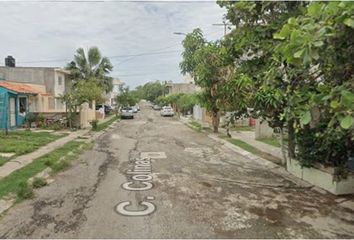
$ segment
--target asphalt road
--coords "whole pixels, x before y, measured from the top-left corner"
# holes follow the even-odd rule
[[[36,197],[16,205],[0,220],[0,238],[7,238],[299,238],[354,237],[354,212],[341,204],[351,197],[337,198],[329,194],[317,192],[298,185],[282,174],[281,169],[264,160],[254,159],[247,159],[201,133],[190,129],[174,118],[164,118],[146,105],[142,105],[134,120],[123,120],[111,128],[96,141],[93,149],[84,153],[71,168],[55,177],[55,182],[36,191]]]

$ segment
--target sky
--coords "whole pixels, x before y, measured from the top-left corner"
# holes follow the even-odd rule
[[[187,33],[198,27],[202,29],[207,40],[216,40],[223,36],[223,26],[214,26],[213,24],[222,22],[225,10],[219,7],[215,1],[202,2],[154,1],[131,1],[107,0],[103,2],[96,2],[89,0],[85,2],[49,1],[41,2],[37,0],[31,1],[6,1],[0,0],[0,65],[4,65],[4,58],[11,54],[16,60],[16,66],[53,67],[63,67],[72,60],[76,49],[80,47],[87,49],[91,46],[97,46],[101,51],[103,56],[109,57],[114,67],[111,76],[120,79],[132,88],[150,81],[159,80],[164,81],[183,82],[183,77],[180,73],[179,65],[183,48],[181,44],[184,36],[172,34],[176,32]]]

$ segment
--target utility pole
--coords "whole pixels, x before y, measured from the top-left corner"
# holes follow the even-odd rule
[[[226,36],[227,32],[227,28],[228,26],[232,26],[232,24],[228,23],[227,23],[224,19],[222,23],[216,23],[211,25],[216,26],[224,26],[224,36]]]

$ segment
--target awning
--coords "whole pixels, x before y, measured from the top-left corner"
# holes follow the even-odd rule
[[[42,94],[41,92],[34,88],[28,85],[21,83],[16,83],[5,81],[0,81],[0,87],[6,88],[8,90],[16,93],[29,94],[37,95],[38,94]]]

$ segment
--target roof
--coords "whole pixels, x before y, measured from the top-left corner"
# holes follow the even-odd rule
[[[58,72],[60,72],[66,74],[70,74],[70,71],[65,69],[59,68],[55,68],[54,70]]]
[[[31,86],[24,84],[20,83],[16,83],[4,81],[0,81],[0,87],[2,87],[14,92],[18,93],[33,94],[41,94],[41,92]]]

